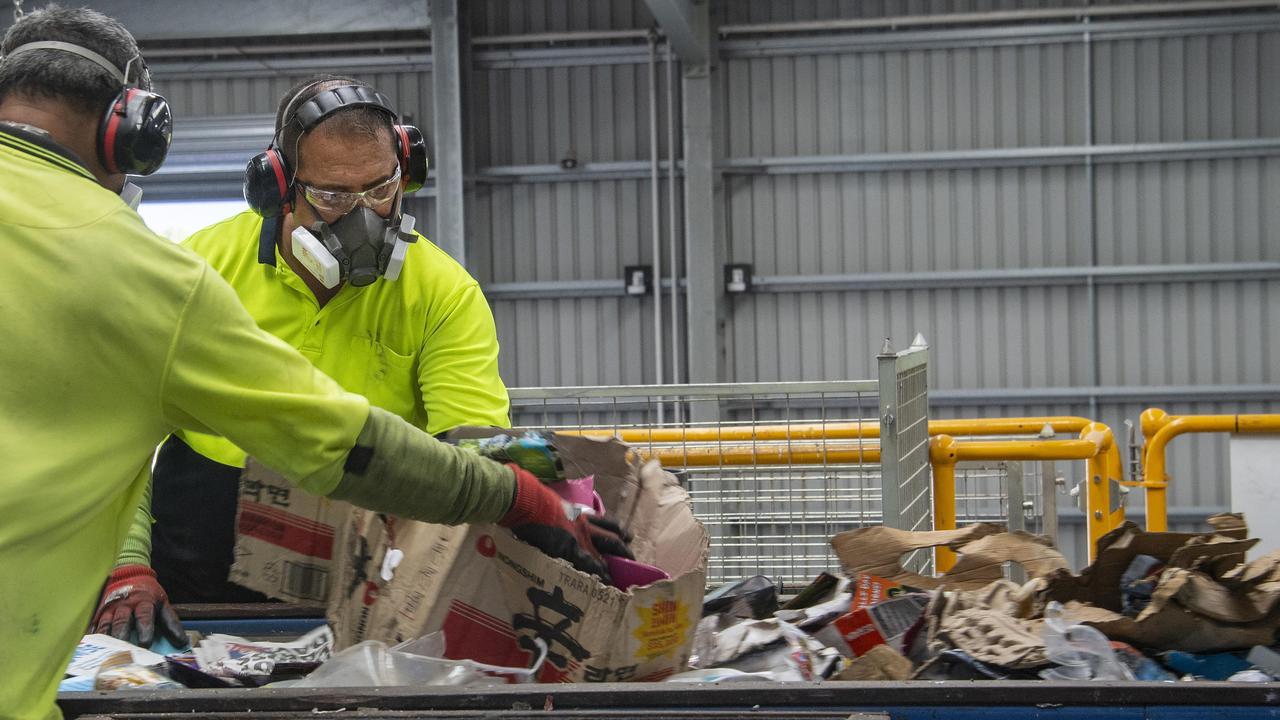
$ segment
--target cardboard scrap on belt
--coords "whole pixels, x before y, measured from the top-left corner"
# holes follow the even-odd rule
[[[1228,533],[1147,533],[1128,522],[1100,539],[1098,559],[1078,576],[1063,571],[1046,577],[1037,602],[1041,607],[1052,599],[1063,602],[1072,620],[1095,627],[1111,638],[1141,647],[1194,652],[1208,652],[1274,644],[1280,625],[1280,553],[1273,553],[1243,565],[1244,552],[1258,541],[1240,539],[1247,530],[1241,516],[1212,517],[1209,524]],[[1137,555],[1149,555],[1166,563],[1149,603],[1135,618],[1121,614],[1120,576]]]
[[[1247,564],[1236,577],[1249,577],[1248,582],[1238,578],[1230,586],[1218,581],[1203,572],[1181,568],[1167,568],[1161,576],[1150,604],[1135,619],[1107,609],[1078,602],[1066,602],[1067,611],[1076,621],[1095,627],[1114,640],[1121,640],[1141,647],[1194,652],[1210,652],[1274,644],[1280,625],[1280,553],[1274,553]]]
[[[1043,619],[1036,616],[1033,594],[1037,581],[1024,586],[1002,579],[976,590],[966,590],[937,594],[925,612],[927,640],[930,655],[935,655],[945,649],[958,648],[977,661],[1014,669],[1038,667],[1047,663],[1042,636]]]
[[[1217,566],[1221,560],[1238,563],[1243,560],[1243,552],[1257,542],[1211,533],[1158,533],[1141,531],[1135,524],[1128,522],[1099,539],[1096,560],[1077,576],[1064,569],[1049,576],[1046,599],[1064,602],[1079,601],[1117,612],[1122,609],[1121,577],[1138,554],[1156,557],[1170,567],[1194,568],[1200,566]]]
[[[1023,565],[1029,577],[1037,577],[1067,568],[1068,564],[1048,539],[1020,531],[1008,532],[999,524],[981,523],[954,530],[915,532],[880,526],[865,527],[835,535],[831,542],[845,572],[851,576],[867,573],[920,589],[977,589],[1003,578],[1004,563],[1010,561]],[[902,568],[901,559],[905,553],[939,546],[950,547],[961,555],[951,571],[937,578],[924,576]]]
[[[831,542],[847,574],[872,573],[902,584],[928,589],[940,588],[923,613],[923,643],[917,638],[905,652],[913,658],[955,649],[975,661],[1014,670],[1027,670],[1047,663],[1042,636],[1044,609],[1051,600],[1063,603],[1070,621],[1095,627],[1111,639],[1147,649],[1210,652],[1275,644],[1280,626],[1280,551],[1244,565],[1245,552],[1257,542],[1246,538],[1247,528],[1239,514],[1210,518],[1214,533],[1147,533],[1128,523],[1100,540],[1097,560],[1078,575],[1071,574],[1062,556],[1043,538],[1019,532],[1006,533],[997,525],[976,525],[956,530],[917,533],[881,527],[865,528],[837,535]],[[1138,556],[1151,556],[1161,569],[1151,592],[1150,602],[1132,616],[1123,614],[1122,577]],[[901,557],[914,551],[944,544],[961,554],[954,568],[939,578],[925,577],[902,568]],[[1023,586],[1001,579],[1004,562],[1021,563],[1031,580]]]
[[[874,647],[853,661],[849,666],[833,678],[837,680],[856,681],[897,681],[909,679],[913,671],[913,663],[897,651],[886,645],[881,644]]]

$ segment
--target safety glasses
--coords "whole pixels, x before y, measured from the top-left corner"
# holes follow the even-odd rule
[[[299,181],[298,185],[302,188],[306,200],[319,211],[343,215],[353,210],[358,203],[375,210],[385,205],[394,199],[399,189],[401,173],[398,165],[391,177],[378,185],[360,192],[336,191],[315,188]]]

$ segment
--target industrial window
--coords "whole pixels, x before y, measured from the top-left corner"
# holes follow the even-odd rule
[[[180,242],[195,232],[212,224],[228,218],[248,208],[243,200],[218,200],[216,201],[202,201],[142,202],[138,211],[144,221],[154,232],[175,242]]]

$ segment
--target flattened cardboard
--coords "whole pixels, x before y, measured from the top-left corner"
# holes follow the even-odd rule
[[[446,657],[506,666],[527,666],[534,657],[534,636],[547,643],[550,653],[538,680],[545,682],[606,682],[656,680],[685,669],[701,610],[708,544],[707,533],[693,516],[687,492],[654,462],[639,466],[638,457],[619,441],[551,436],[568,474],[594,474],[597,492],[623,509],[618,521],[634,536],[632,547],[639,560],[665,569],[673,578],[623,593],[516,539],[508,530],[490,525],[443,527],[362,511],[352,513],[339,558],[340,580],[328,612],[340,649],[370,638],[393,644],[439,630],[445,631]],[[387,581],[382,573],[385,558],[392,548],[403,551],[403,559]],[[472,430],[492,436],[493,430]]]
[[[328,600],[332,576],[332,564],[336,532],[352,509],[350,504],[310,494],[296,487],[280,475],[250,457],[241,476],[233,566],[228,577],[231,581],[277,599],[303,603],[323,603]]]
[[[981,523],[954,530],[915,532],[880,526],[861,528],[836,535],[831,543],[847,575],[867,573],[922,589],[948,588],[953,589],[980,589],[1003,577],[1005,561],[1016,561],[1025,568],[1029,577],[1036,577],[1067,568],[1067,562],[1048,539],[1020,531],[1010,533],[997,524]],[[928,577],[905,570],[901,564],[901,556],[912,551],[937,546],[949,546],[960,554],[957,564],[940,578]]]

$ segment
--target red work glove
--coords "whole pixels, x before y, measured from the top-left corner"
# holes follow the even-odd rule
[[[129,642],[131,632],[136,626],[138,646],[150,647],[155,637],[157,615],[161,634],[176,647],[183,648],[188,645],[188,639],[177,615],[169,603],[166,593],[157,581],[155,571],[146,565],[130,564],[115,568],[108,580],[102,599],[90,625],[92,632],[109,635]]]
[[[609,582],[609,573],[596,546],[595,536],[599,533],[604,543],[608,531],[593,525],[585,515],[573,521],[568,520],[563,500],[533,475],[515,464],[508,464],[515,474],[516,480],[515,496],[511,509],[497,523],[512,530],[516,537],[553,557],[567,560],[578,570],[595,575]],[[619,537],[612,535],[613,542],[624,545]]]

